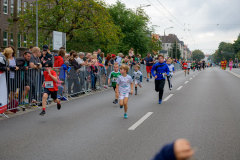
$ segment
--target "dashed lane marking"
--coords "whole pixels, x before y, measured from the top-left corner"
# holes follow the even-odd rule
[[[180,90],[183,86],[181,86],[176,90]]]
[[[187,81],[183,84],[187,84],[189,82]]]
[[[152,116],[150,115],[154,112],[149,112],[145,115],[139,120],[128,129],[129,130],[134,130],[142,123],[150,116]]]
[[[189,79],[192,80],[192,78]]]
[[[163,100],[164,102],[171,98],[173,95],[174,94],[171,94],[168,96]]]

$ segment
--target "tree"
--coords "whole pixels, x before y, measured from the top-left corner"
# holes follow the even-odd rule
[[[179,47],[176,42],[174,44],[173,42],[172,48],[171,48],[169,53],[169,57],[171,57],[171,55],[173,55],[172,58],[176,59],[176,45],[177,47],[177,59],[180,59],[181,57],[181,50],[180,52]]]
[[[150,43],[150,51],[151,51],[155,54],[157,54],[159,50],[163,49],[162,48],[162,43],[158,38],[157,40],[157,36],[153,35],[151,40]]]
[[[101,1],[89,0],[80,0],[82,1],[71,0],[65,1],[67,0],[38,0],[39,30],[39,45],[48,44],[52,46],[52,31],[58,31],[66,33],[67,39],[67,46],[68,52],[71,48],[77,51],[91,51],[98,48],[102,48],[104,52],[105,51],[117,50],[116,49],[119,42],[119,38],[121,38],[121,32],[120,28],[113,23],[110,16],[105,4]],[[35,33],[36,23],[35,7],[28,6],[19,16],[19,32],[27,36],[27,46],[35,44],[35,40],[36,32]],[[10,18],[9,23],[13,22]]]
[[[240,59],[240,34],[239,34],[238,38],[235,42],[234,40],[233,47],[233,48],[237,58]]]
[[[201,60],[205,57],[204,53],[200,50],[195,50],[192,52],[193,58],[193,60],[196,60],[194,61],[199,60],[200,61]]]
[[[141,8],[137,8],[136,12],[135,12],[131,9],[126,8],[125,4],[124,4],[117,0],[116,4],[109,6],[109,12],[115,25],[116,25],[121,28],[121,29],[123,36],[119,41],[120,41],[118,48],[120,52],[125,53],[123,54],[128,54],[129,49],[132,47],[135,49],[135,53],[145,54],[151,50],[149,46],[151,42],[151,35],[149,38],[148,34],[148,30],[147,23],[149,22],[149,18]]]

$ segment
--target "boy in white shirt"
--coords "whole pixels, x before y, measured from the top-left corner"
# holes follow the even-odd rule
[[[127,73],[129,70],[129,66],[125,65],[122,65],[120,68],[120,70],[121,76],[118,77],[117,82],[116,88],[115,91],[119,98],[119,100],[120,108],[122,109],[124,105],[124,118],[126,119],[128,118],[127,113],[128,105],[127,105],[129,97],[129,94],[133,94],[133,82],[132,77],[127,74]],[[131,87],[131,92],[130,90]]]
[[[169,84],[169,89],[172,90],[173,84],[172,86],[171,79],[173,75],[173,73],[175,73],[174,65],[172,64],[172,60],[170,59],[167,60],[167,65],[170,71],[168,76],[167,74],[168,86]]]
[[[135,95],[137,95],[137,87],[139,84],[140,89],[142,87],[141,82],[142,84],[142,74],[140,70],[139,71],[140,67],[139,65],[135,65],[135,72],[134,70],[132,79],[134,80],[135,78]]]
[[[188,75],[189,75],[191,67],[191,64],[189,60],[187,64],[188,65],[187,69],[188,71]]]

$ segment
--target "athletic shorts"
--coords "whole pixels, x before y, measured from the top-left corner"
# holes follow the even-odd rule
[[[46,88],[44,88],[44,93],[47,93],[49,97],[50,94],[52,99],[53,97],[53,100],[56,100],[57,98],[57,92],[59,91],[53,91],[53,92]]]
[[[147,73],[151,73],[151,70],[153,66],[146,66],[146,69]]]
[[[187,68],[183,68],[183,70],[187,70]]]
[[[116,87],[117,86],[113,87],[114,92],[116,88]]]
[[[135,84],[140,85],[141,87],[141,83],[140,80],[136,80],[135,78]]]
[[[190,70],[190,68],[186,68],[189,70]]]
[[[123,100],[124,98],[128,98],[129,97],[129,93],[119,93],[119,100]]]

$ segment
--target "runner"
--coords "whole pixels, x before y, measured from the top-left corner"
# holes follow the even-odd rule
[[[172,60],[170,59],[167,60],[167,65],[169,69],[170,73],[167,77],[169,88],[169,90],[172,90],[173,84],[172,86],[171,79],[173,77],[173,73],[175,73],[174,65],[172,64]]]
[[[222,70],[224,70],[224,60],[222,60],[221,63]]]
[[[205,68],[205,60],[202,61],[202,67],[204,71]]]
[[[119,67],[118,63],[115,63],[114,66],[114,71],[111,72],[109,76],[108,83],[109,86],[110,84],[111,79],[112,81],[112,85],[111,86],[113,87],[114,93],[116,89],[117,80],[120,75],[121,77],[121,73],[119,71]],[[112,102],[115,104],[119,103],[118,102],[118,96],[115,92],[115,100]]]
[[[122,65],[120,68],[120,70],[121,76],[118,77],[115,92],[117,94],[119,98],[120,109],[122,109],[124,105],[124,118],[127,119],[128,117],[127,112],[128,108],[128,104],[129,94],[133,94],[133,81],[131,77],[132,76],[127,75],[127,73],[129,70],[129,66],[125,65]],[[130,93],[130,89],[131,87],[131,91]]]
[[[231,57],[229,61],[229,66],[231,72],[233,65],[233,61]]]
[[[201,62],[198,62],[198,71],[201,71]]]
[[[140,70],[140,66],[139,65],[135,65],[135,69],[134,67],[135,71],[134,70],[133,75],[132,79],[134,80],[135,78],[135,95],[137,95],[137,88],[138,84],[141,89],[142,85],[141,86],[142,79],[142,74]]]
[[[155,79],[155,88],[156,92],[159,92],[159,104],[163,103],[162,102],[162,98],[164,90],[165,80],[165,76],[169,75],[169,69],[167,65],[168,64],[163,63],[164,61],[164,57],[161,53],[159,56],[158,54],[158,60],[159,62],[153,66],[153,69],[152,67],[151,72]],[[155,72],[157,73],[154,73]]]
[[[189,75],[191,67],[191,62],[189,60],[187,64],[188,66],[187,65],[188,74]]]
[[[224,59],[223,64],[224,70],[226,70],[227,62],[225,58]]]
[[[193,73],[195,70],[195,66],[196,64],[194,60],[192,63],[192,65]]]
[[[186,76],[186,72],[188,67],[188,64],[187,64],[185,59],[183,64],[182,64],[184,72],[185,72],[185,76]]]
[[[148,53],[146,58],[145,59],[146,64],[147,78],[147,82],[149,82],[149,75],[150,77],[151,79],[152,77],[153,76],[149,74],[151,74],[151,70],[154,63],[154,61],[150,54],[151,53]]]
[[[46,114],[46,104],[48,96],[51,95],[51,98],[53,98],[54,102],[57,103],[57,109],[60,110],[61,108],[60,100],[58,98],[57,100],[57,95],[58,87],[56,83],[58,80],[56,73],[54,70],[51,70],[52,66],[53,66],[51,61],[47,61],[46,63],[45,61],[45,70],[43,74],[44,74],[45,81],[43,83],[44,89],[44,93],[42,99],[42,113],[41,111],[40,115],[43,116]]]

